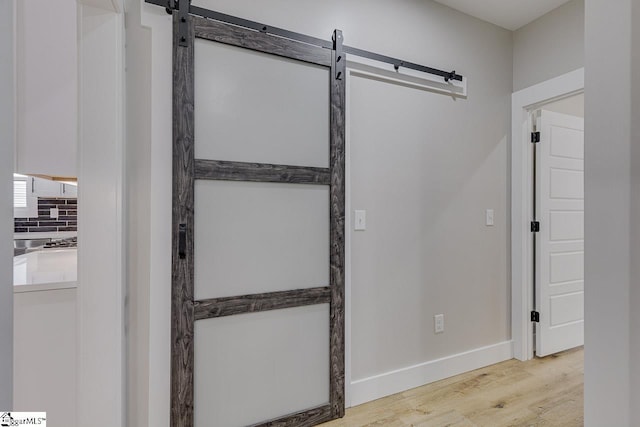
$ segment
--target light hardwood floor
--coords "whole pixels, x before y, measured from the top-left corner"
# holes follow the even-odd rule
[[[427,385],[348,409],[345,418],[323,424],[323,427],[342,427],[373,426],[396,427],[404,426],[439,427],[485,426],[489,427],[512,426],[583,426],[583,349],[579,348],[543,358],[524,362],[511,360]]]

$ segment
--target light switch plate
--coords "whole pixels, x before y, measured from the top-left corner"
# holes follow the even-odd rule
[[[354,228],[357,232],[358,231],[366,230],[366,211],[364,210],[355,210],[354,221]]]
[[[486,225],[489,226],[493,226],[494,224],[494,210],[492,209],[487,209],[486,212]]]
[[[434,316],[434,331],[437,335],[444,332],[444,314],[437,314],[435,315]]]

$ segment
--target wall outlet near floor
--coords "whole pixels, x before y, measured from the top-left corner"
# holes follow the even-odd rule
[[[443,333],[444,331],[444,314],[437,314],[435,315],[434,316],[434,331],[436,334]]]

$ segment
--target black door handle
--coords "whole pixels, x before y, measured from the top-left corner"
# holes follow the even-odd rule
[[[186,224],[179,224],[179,229],[178,250],[178,254],[180,259],[185,259],[186,257]]]

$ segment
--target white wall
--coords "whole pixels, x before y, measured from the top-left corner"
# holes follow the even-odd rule
[[[100,427],[124,424],[124,290],[123,263],[124,255],[122,213],[125,208],[123,204],[123,81],[124,71],[123,14],[113,13],[112,2],[106,1],[109,10],[83,4],[79,6],[79,146],[78,177],[79,181],[78,266],[78,425]]]
[[[11,0],[0,0],[0,7],[0,37],[0,77],[0,142],[0,243],[0,273],[0,309],[0,376],[0,408],[12,409],[13,373],[13,278],[12,272],[13,266],[13,198],[12,175],[14,168],[15,118],[15,89],[14,22],[15,2]]]
[[[141,426],[150,425],[148,412],[150,388],[149,377],[149,331],[150,277],[152,273],[149,259],[150,227],[149,212],[151,196],[151,126],[150,122],[152,98],[151,91],[151,30],[140,26],[140,3],[136,0],[126,3],[125,25],[126,29],[126,62],[128,66],[125,83],[127,96],[125,117],[126,135],[126,173],[127,177],[126,198],[128,207],[126,220],[127,234],[127,321],[127,421],[129,426]]]
[[[371,79],[355,77],[350,81],[349,136],[351,159],[351,207],[367,210],[367,231],[352,232],[351,266],[352,270],[352,380],[358,382],[353,395],[354,403],[361,402],[360,389],[367,384],[376,384],[375,376],[448,356],[510,340],[508,274],[507,148],[511,85],[510,32],[427,3],[421,8],[423,28],[434,28],[438,24],[457,29],[446,44],[429,52],[437,58],[442,48],[448,50],[453,65],[469,79],[468,99],[458,99]],[[445,314],[445,333],[437,336],[433,331],[433,315]],[[412,38],[423,40],[449,33],[445,28],[431,34],[414,29]],[[495,209],[496,226],[485,227],[485,209]],[[425,64],[435,60],[424,57]]]
[[[16,171],[25,174],[40,174],[67,177],[75,177],[77,173],[76,164],[77,132],[77,31],[76,0],[54,1],[30,0],[17,2],[17,134]]]
[[[577,69],[584,66],[584,0],[572,0],[523,27],[513,33],[513,88],[514,92],[541,82]]]
[[[630,290],[628,307],[630,312],[630,353],[629,357],[630,367],[629,378],[631,390],[629,394],[630,402],[630,425],[640,425],[640,369],[640,311],[638,307],[640,303],[640,265],[637,261],[640,256],[640,227],[637,226],[637,222],[640,217],[640,195],[637,188],[640,183],[640,148],[638,144],[640,140],[640,123],[638,119],[640,115],[640,58],[637,53],[640,42],[640,7],[637,2],[632,2],[632,10],[630,15],[632,20],[631,55],[631,127],[630,138],[632,142],[630,149],[631,168],[630,185],[632,189],[631,193],[630,232],[629,237],[631,241],[630,248],[630,280],[629,284]]]
[[[77,293],[75,288],[15,293],[14,297],[15,305],[14,330],[16,336],[14,362],[14,401],[11,409],[18,411],[31,411],[35,410],[47,412],[48,422],[53,425],[77,426],[75,417],[77,397],[76,389],[77,357],[76,351],[77,345],[76,329],[77,319]]]
[[[428,92],[406,93],[407,88],[397,88],[400,94],[368,81],[360,88],[363,96],[368,96],[368,85],[382,97],[409,99],[411,104],[397,107],[383,100],[370,108],[389,108],[389,118],[398,123],[410,123],[414,132],[387,142],[400,147],[392,173],[367,184],[368,171],[362,168],[369,160],[378,165],[386,154],[370,152],[381,140],[365,143],[369,131],[362,126],[362,136],[354,140],[365,156],[353,168],[353,198],[372,215],[372,232],[353,242],[359,249],[354,261],[354,290],[357,285],[363,298],[354,303],[354,333],[363,339],[354,342],[359,354],[354,361],[354,372],[360,378],[511,339],[509,326],[507,172],[510,97],[512,85],[512,46],[511,33],[429,1],[302,2],[275,0],[264,2],[200,1],[198,5],[327,39],[335,27],[343,30],[346,44],[446,69],[454,68],[469,78],[469,99],[452,99]],[[171,166],[171,19],[162,8],[132,1],[128,4],[127,43],[132,51],[128,58],[128,117],[137,121],[129,124],[128,173],[137,173],[136,182],[129,180],[141,197],[131,215],[130,224],[146,217],[149,229],[131,230],[136,240],[129,257],[139,259],[142,265],[129,268],[131,313],[138,313],[129,321],[140,337],[149,336],[149,341],[129,349],[130,371],[142,372],[135,381],[138,403],[130,417],[155,426],[167,425],[169,417]],[[447,316],[447,333],[436,337],[432,333],[432,313],[444,311]],[[404,256],[388,257],[375,239],[376,229]],[[402,206],[392,207],[394,185],[408,183]],[[496,226],[484,227],[484,211],[487,207],[496,209]],[[397,317],[383,308],[371,315],[369,304],[380,304],[386,296]],[[362,273],[376,263],[381,274],[370,284]],[[400,222],[407,222],[408,228],[395,236],[389,230]],[[404,158],[415,156],[403,179]],[[374,315],[385,321],[366,326],[366,319]],[[384,347],[387,337],[398,345]],[[132,99],[147,95],[149,102]],[[142,7],[142,15],[138,19],[136,7]],[[421,265],[408,267],[408,259]],[[371,295],[366,296],[367,285],[372,287]],[[138,25],[151,27],[150,34]],[[148,85],[137,86],[145,77]],[[363,114],[381,114],[367,109]],[[375,299],[375,290],[385,290]],[[370,189],[381,189],[378,197]],[[411,173],[417,180],[405,180]],[[378,340],[368,338],[379,333]]]
[[[127,214],[128,239],[127,266],[128,331],[127,342],[128,398],[127,421],[136,426],[165,426],[169,424],[170,326],[171,248],[172,128],[172,50],[171,17],[160,7],[146,4],[140,0],[129,0],[125,3],[127,56],[126,86],[128,95],[126,99],[126,148],[127,202],[131,204]],[[152,32],[150,27],[163,29]]]
[[[638,221],[640,217],[638,190],[640,182],[640,154],[637,147],[638,126],[637,119],[640,79],[637,59],[631,63],[632,48],[637,51],[639,20],[636,4],[630,0],[603,2],[599,0],[586,0],[585,111],[585,426],[592,427],[610,425],[623,426],[636,425],[640,422],[638,412],[640,385],[638,374],[639,349],[638,344],[638,317],[640,272],[638,268]],[[636,19],[631,20],[633,10]]]

